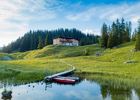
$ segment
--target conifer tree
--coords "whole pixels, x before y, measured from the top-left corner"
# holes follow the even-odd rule
[[[135,29],[132,35],[132,36],[131,40],[134,41],[136,41],[137,30]]]
[[[113,38],[112,43],[113,41],[112,45],[114,46],[117,46],[118,44],[118,39],[117,26],[115,22],[113,22],[111,30],[112,33],[112,37],[110,38]]]
[[[114,35],[112,29],[114,29],[109,27],[108,31],[109,35],[109,37],[107,43],[107,48],[113,48],[114,46]],[[112,26],[113,28],[113,25]]]
[[[136,41],[135,48],[138,52],[140,49],[140,21],[139,19],[138,26],[138,31],[136,37]]]
[[[124,42],[130,42],[131,32],[131,22],[127,23],[129,22],[126,22],[126,27],[124,37]]]
[[[49,42],[48,44],[49,41],[48,42],[49,39],[48,35],[47,33],[45,40],[45,46],[49,45]]]
[[[121,35],[119,34],[121,34],[120,29],[120,23],[118,18],[116,21],[116,30],[117,38],[116,36],[117,44],[118,45],[119,45],[121,40],[120,39]]]
[[[125,41],[125,32],[126,34],[125,29],[125,22],[123,18],[121,19],[120,32],[120,43],[124,43]]]
[[[112,31],[109,35],[108,43],[107,46],[108,48],[112,48],[114,45],[113,38],[113,34]]]
[[[38,47],[36,48],[41,49],[43,48],[43,42],[41,37],[39,37]]]
[[[104,23],[101,30],[102,34],[101,39],[100,43],[101,41],[101,47],[106,48],[107,48],[108,36],[108,28],[106,24]]]

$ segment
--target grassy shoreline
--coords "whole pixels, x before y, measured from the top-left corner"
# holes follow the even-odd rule
[[[58,62],[58,60],[54,59],[53,60],[41,59],[31,59],[33,60],[29,59],[31,60],[21,60],[5,61],[0,61],[0,79],[2,80],[9,79],[13,79],[20,82],[20,81],[23,82],[27,82],[40,80],[45,79],[43,78],[47,75],[50,75],[58,72],[66,70],[69,67],[67,66],[62,63]],[[64,66],[66,67],[63,67]]]
[[[140,52],[132,52],[132,51],[134,47],[134,43],[130,43],[124,44],[117,48],[111,49],[103,50],[97,45],[93,45],[74,47],[54,46],[48,46],[40,50],[37,50],[20,53],[6,54],[0,54],[0,57],[5,56],[3,55],[9,56],[13,58],[13,60],[7,61],[0,61],[0,78],[1,80],[9,78],[10,79],[14,79],[18,81],[26,82],[39,80],[43,79],[46,75],[50,75],[68,69],[69,67],[68,65],[61,62],[59,61],[61,60],[67,63],[74,65],[76,68],[76,74],[93,74],[92,78],[93,77],[101,76],[103,77],[98,77],[103,79],[104,77],[103,76],[111,76],[120,79],[120,77],[126,79],[133,79],[137,81],[139,81],[140,73],[140,61],[139,63],[140,57]],[[123,63],[129,60],[137,61],[134,63]],[[96,56],[96,52],[100,52],[102,56]]]

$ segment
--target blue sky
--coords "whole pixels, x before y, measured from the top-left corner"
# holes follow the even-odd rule
[[[107,24],[111,24],[110,23],[118,18],[120,18],[124,17],[127,21],[132,21],[133,29],[137,26],[137,20],[140,19],[140,10],[139,12],[140,6],[140,0],[1,0],[0,7],[0,46],[6,45],[12,41],[13,41],[19,37],[19,36],[23,36],[27,31],[31,30],[44,29],[42,30],[48,29],[50,30],[60,28],[76,28],[86,33],[96,34],[100,34],[100,29],[102,25],[102,23],[106,22]]]

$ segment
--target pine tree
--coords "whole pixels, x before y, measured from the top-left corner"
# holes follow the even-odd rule
[[[107,44],[108,49],[109,48],[113,48],[115,45],[116,47],[115,43],[116,39],[115,41],[115,24],[113,22],[111,29],[109,26],[109,36]]]
[[[45,46],[49,45],[48,41],[49,39],[48,35],[47,33],[45,40]]]
[[[124,36],[124,44],[126,42],[130,42],[131,32],[131,22],[127,23],[129,22],[126,22],[125,31],[123,38]]]
[[[36,48],[41,49],[43,48],[43,42],[41,36],[39,38],[38,47]]]
[[[120,28],[120,43],[125,43],[125,35],[126,34],[125,27],[125,22],[123,18],[122,17]]]
[[[30,38],[28,37],[31,37],[27,34],[25,34],[24,38],[21,38],[20,47],[19,46],[20,51],[26,51],[30,50]]]
[[[116,21],[116,31],[117,35],[116,39],[117,41],[117,45],[119,45],[121,40],[121,36],[120,27],[121,26],[118,18]]]
[[[132,25],[132,24],[129,20],[128,29],[128,34],[129,38],[128,36],[128,42],[130,42],[131,38]]]
[[[134,41],[136,41],[137,30],[135,29],[132,35],[132,36],[131,40]]]
[[[109,48],[113,48],[114,46],[114,42],[113,41],[114,37],[113,39],[113,33],[111,32],[109,36],[107,47]]]
[[[29,35],[30,41],[30,50],[33,50],[33,47],[34,43],[32,42],[34,42],[32,34],[32,33],[31,29],[29,33],[30,37]]]
[[[136,43],[135,48],[138,52],[140,49],[140,20],[138,23],[138,30],[136,38]]]
[[[113,22],[111,30],[112,34],[112,39],[113,37],[112,43],[113,41],[112,45],[113,47],[118,45],[118,39],[117,26],[115,23],[116,22]]]
[[[101,47],[106,48],[107,48],[108,36],[108,28],[106,24],[104,23],[101,30],[102,34],[101,39],[100,43],[101,41]]]

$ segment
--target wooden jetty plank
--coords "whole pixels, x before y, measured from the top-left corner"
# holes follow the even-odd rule
[[[45,79],[46,80],[50,80],[55,77],[60,76],[71,73],[75,71],[75,67],[74,67],[70,70],[66,71],[55,74],[50,76],[46,76]]]
[[[76,70],[75,66],[73,66],[73,65],[61,60],[58,61],[62,63],[63,63],[73,68],[70,70],[69,70],[55,74],[50,76],[47,76],[43,79],[47,80],[50,80],[55,77],[58,76],[62,76],[67,74],[72,73]]]

